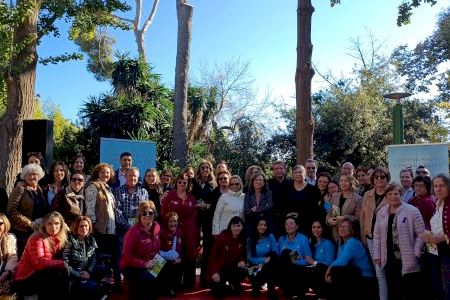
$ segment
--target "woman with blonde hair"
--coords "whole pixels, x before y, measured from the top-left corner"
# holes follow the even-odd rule
[[[245,184],[243,190],[244,193],[246,193],[250,187],[252,178],[258,174],[264,174],[262,168],[256,165],[250,165],[252,166],[248,167],[246,171],[244,181],[245,179]]]
[[[4,213],[0,213],[0,249],[1,253],[0,258],[0,300],[2,295],[6,295],[10,293],[10,285],[16,271],[17,266],[18,262],[17,247],[17,243],[16,238],[13,234],[9,232],[11,227],[10,223],[8,219]]]
[[[192,192],[197,201],[198,216],[198,220],[201,227],[203,251],[202,259],[201,274],[200,278],[202,286],[206,286],[206,273],[208,261],[208,257],[213,244],[212,231],[212,223],[216,204],[212,200],[212,196],[214,189],[218,186],[214,172],[213,164],[208,160],[202,160],[199,165],[197,171],[193,184],[193,188]]]
[[[37,294],[39,299],[63,299],[67,298],[68,290],[68,282],[69,266],[62,258],[63,248],[67,240],[67,227],[64,222],[62,215],[57,212],[51,212],[45,215],[37,232],[31,235],[25,247],[24,252],[19,262],[15,276],[16,291],[22,296],[28,296]],[[52,284],[50,289],[48,285],[50,281]]]
[[[345,174],[341,174],[339,182],[340,189],[341,191],[332,195],[332,197],[330,201],[331,205],[331,209],[328,213],[326,221],[328,225],[332,226],[332,233],[334,239],[337,243],[339,239],[337,225],[339,221],[343,220],[345,216],[355,218],[355,220],[359,220],[361,211],[362,200],[360,196],[356,193],[357,187],[357,182],[354,176]]]

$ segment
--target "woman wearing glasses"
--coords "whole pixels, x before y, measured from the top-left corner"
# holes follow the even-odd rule
[[[153,201],[144,201],[139,204],[137,212],[137,223],[129,229],[124,238],[123,251],[120,262],[120,267],[129,285],[129,290],[128,299],[132,300],[143,299],[156,299],[157,295],[156,290],[157,290],[156,277],[148,271],[153,269],[156,265],[155,255],[160,251],[160,241],[159,237],[160,231],[160,225],[155,221],[156,209]]]
[[[361,232],[361,239],[368,249],[371,257],[373,260],[373,233],[376,220],[376,215],[381,208],[388,204],[385,195],[385,188],[390,179],[390,172],[384,167],[378,166],[373,172],[371,176],[371,182],[374,188],[366,192],[364,195],[362,203],[362,209],[360,218]],[[386,280],[384,271],[377,265],[375,265],[375,269],[378,282],[380,300],[387,300],[388,298]]]
[[[330,293],[330,299],[349,299],[353,300],[360,299],[377,299],[375,289],[375,283],[372,268],[366,251],[357,236],[357,224],[352,217],[346,216],[338,222],[339,247],[336,260],[328,267],[325,277],[326,281],[331,284]]]
[[[182,255],[183,281],[183,286],[188,289],[192,289],[195,285],[195,262],[197,255],[197,248],[199,244],[199,229],[197,225],[197,205],[196,200],[191,191],[190,181],[185,174],[180,174],[176,179],[175,184],[175,188],[163,198],[162,203],[161,211],[163,218],[163,222],[167,223],[168,222],[165,218],[169,212],[176,212],[179,217],[180,228],[182,233],[183,248]]]
[[[64,218],[66,224],[70,227],[72,222],[76,220],[78,216],[82,215],[84,199],[83,190],[85,179],[85,175],[80,171],[75,171],[71,176],[69,185],[64,189],[59,191],[55,197],[52,203],[51,208],[52,211],[58,211]]]
[[[222,194],[219,199],[215,210],[212,224],[213,226],[212,232],[213,236],[218,236],[222,231],[226,229],[230,221],[234,216],[238,216],[243,218],[244,214],[244,200],[245,194],[242,192],[243,186],[241,178],[237,175],[233,175],[230,179],[229,188],[228,192]]]

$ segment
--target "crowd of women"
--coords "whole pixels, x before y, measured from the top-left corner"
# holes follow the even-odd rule
[[[196,270],[198,259],[201,268],[200,285],[211,289],[212,295],[219,298],[227,294],[240,295],[242,280],[251,281],[253,296],[258,296],[265,284],[270,298],[277,299],[277,286],[287,298],[303,298],[311,292],[319,299],[450,299],[450,178],[442,173],[432,178],[419,174],[412,182],[413,191],[408,199],[402,197],[404,190],[400,184],[390,181],[391,173],[383,167],[346,170],[345,163],[335,180],[327,171],[316,175],[317,162],[310,160],[292,169],[292,179],[287,177],[286,165],[278,160],[272,166],[273,177],[268,179],[260,166],[249,166],[243,180],[220,161],[215,168],[210,161],[203,160],[196,169],[189,167],[174,178],[171,170],[146,169],[141,182],[139,170],[132,166],[132,153],[125,152],[120,156],[121,167],[115,171],[109,164],[100,163],[87,175],[85,158],[79,155],[68,166],[62,162],[54,162],[48,175],[44,172],[42,156],[31,153],[5,206],[0,204],[0,294],[16,293],[17,297],[25,299],[77,299],[81,295],[87,299],[99,299],[107,292],[105,283],[112,282],[112,292],[121,293],[122,277],[128,282],[128,299],[151,299],[163,294],[171,296],[182,290],[193,290],[196,286]]]

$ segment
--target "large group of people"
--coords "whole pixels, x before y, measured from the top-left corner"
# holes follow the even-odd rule
[[[219,298],[229,294],[240,295],[242,281],[246,279],[251,283],[253,296],[258,296],[265,284],[271,299],[278,298],[277,286],[285,297],[302,299],[309,293],[314,293],[318,299],[379,299],[384,300],[417,299],[450,299],[450,179],[448,174],[438,174],[433,178],[424,165],[414,171],[407,167],[399,173],[400,183],[391,181],[389,170],[383,166],[354,168],[352,162],[344,162],[336,176],[320,171],[318,162],[312,159],[292,168],[292,178],[287,177],[287,168],[282,161],[273,162],[270,179],[259,165],[249,166],[243,180],[232,172],[223,160],[215,166],[208,160],[201,161],[197,168],[189,167],[175,175],[169,170],[156,171],[153,167],[142,173],[134,166],[132,153],[126,151],[119,156],[120,166],[116,171],[108,163],[99,163],[87,174],[87,161],[80,154],[69,163],[55,162],[47,175],[44,170],[42,156],[31,153],[9,197],[4,192],[0,210],[0,295],[14,293],[21,299],[99,299],[109,291],[123,293],[121,280],[128,282],[128,299],[153,299],[163,294],[174,297],[180,291],[194,289],[197,284],[210,288],[213,296]],[[196,281],[196,265],[200,266],[200,283]]]

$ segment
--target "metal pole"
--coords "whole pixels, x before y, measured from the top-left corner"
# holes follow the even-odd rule
[[[404,142],[404,128],[403,113],[401,104],[399,99],[397,99],[395,104],[393,108],[393,144],[403,144]]]
[[[403,144],[404,142],[404,126],[403,113],[401,104],[400,100],[407,97],[411,96],[411,94],[406,92],[398,92],[396,93],[392,93],[384,95],[383,97],[390,99],[395,100],[395,103],[393,109],[393,144]]]

